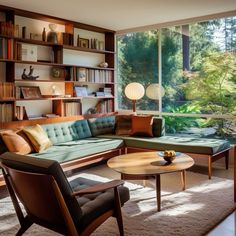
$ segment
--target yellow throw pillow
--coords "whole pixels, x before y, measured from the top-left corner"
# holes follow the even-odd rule
[[[6,146],[10,152],[18,153],[19,154],[24,155],[28,154],[32,152],[32,149],[30,145],[24,137],[20,136],[17,132],[11,131],[6,131],[1,133],[2,140],[3,140]]]
[[[47,134],[40,125],[36,124],[38,125],[36,125],[32,127],[24,128],[23,130],[27,136],[30,140],[36,152],[41,152],[44,150],[45,150],[51,146],[52,146],[52,143],[48,137]]]

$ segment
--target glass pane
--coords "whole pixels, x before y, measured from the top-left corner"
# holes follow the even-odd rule
[[[126,85],[132,82],[137,82],[142,84],[146,88],[149,84],[153,83],[157,83],[158,77],[157,49],[157,31],[147,31],[145,32],[131,33],[117,37],[118,49],[118,109],[132,109],[132,102],[125,97],[124,90]],[[151,100],[145,96],[143,98],[137,101],[137,109],[146,110],[158,110],[158,101],[154,100]]]
[[[236,140],[236,118],[234,119],[205,118],[201,118],[181,116],[164,116],[165,120],[165,124],[166,132],[169,135],[190,135],[193,137],[217,138],[223,138],[228,140],[235,144]]]
[[[236,64],[236,17],[229,17],[227,18],[196,23],[189,25],[185,25],[178,27],[171,27],[167,29],[162,29],[162,68],[163,72],[162,79],[165,90],[165,95],[163,98],[163,111],[177,113],[187,113],[214,114],[218,115],[223,114],[236,115],[236,76],[235,72]]]

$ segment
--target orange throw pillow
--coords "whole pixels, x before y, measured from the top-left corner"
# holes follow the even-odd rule
[[[153,116],[132,116],[132,130],[131,135],[134,136],[140,136],[153,137],[152,127],[153,121]]]
[[[29,143],[21,136],[16,133],[18,132],[10,131],[5,131],[7,132],[2,132],[1,135],[2,139],[10,152],[12,152],[24,155],[28,154],[32,152],[32,149]]]

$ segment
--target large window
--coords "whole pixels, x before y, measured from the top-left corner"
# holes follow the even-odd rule
[[[151,83],[157,83],[158,79],[157,38],[157,31],[146,31],[148,32],[134,33],[127,34],[123,36],[119,36],[117,42],[118,40],[118,105],[119,109],[131,109],[132,105],[131,101],[126,98],[124,92],[125,86],[131,82],[138,82],[144,85],[144,87]],[[158,110],[158,102],[151,100],[146,97],[137,102],[137,109],[144,110]]]
[[[219,19],[160,29],[156,31],[150,31],[138,33],[132,33],[124,35],[118,37],[118,109],[131,109],[131,101],[125,98],[123,91],[125,86],[131,82],[140,82],[146,87],[152,83],[159,83],[159,77],[166,94],[161,99],[161,107],[158,106],[158,100],[154,101],[145,97],[138,102],[138,109],[144,111],[154,111],[159,114],[165,116],[167,133],[193,133],[197,135],[208,136],[222,136],[230,138],[235,137],[236,133],[236,20],[236,16]],[[160,68],[160,72],[158,69],[158,58],[161,58]],[[161,45],[161,52],[158,56],[158,49],[157,45]],[[158,34],[160,42],[158,43]]]

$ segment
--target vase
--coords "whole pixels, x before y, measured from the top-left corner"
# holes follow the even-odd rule
[[[56,24],[49,24],[49,28],[50,30],[47,35],[47,42],[49,42],[53,43],[58,44],[58,41],[57,32],[55,31],[57,26]]]

